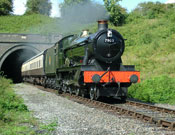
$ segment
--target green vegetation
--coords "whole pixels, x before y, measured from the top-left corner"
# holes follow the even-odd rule
[[[51,2],[48,0],[27,0],[27,4],[26,5],[27,9],[25,14],[37,14],[48,15],[49,16],[51,11],[52,5],[51,7]]]
[[[167,76],[158,76],[160,77],[155,77],[151,79],[148,79],[137,85],[134,85],[130,88],[129,92],[129,96],[131,97],[135,97],[136,99],[140,99],[146,102],[155,103],[166,103],[175,104],[175,78],[171,78]]]
[[[175,48],[174,44],[175,40],[175,28],[173,22],[174,21],[171,21],[166,18],[158,18],[156,19],[150,19],[140,20],[140,22],[136,24],[128,24],[123,27],[118,28],[118,30],[125,36],[123,37],[127,39],[126,44],[127,47],[125,52],[123,56],[123,62],[126,64],[132,64],[136,65],[137,69],[141,71],[142,73],[142,80],[149,79],[156,76],[163,74],[164,74],[171,77],[175,77],[175,71],[174,73],[175,65],[174,59],[175,57],[174,52]]]
[[[50,18],[47,16],[36,14],[32,14],[34,15],[17,16],[2,16],[0,20],[0,32],[3,33],[31,33],[36,34],[40,33],[45,34],[45,33],[47,34],[53,32],[53,33],[57,31],[58,28],[57,27],[55,21],[55,19]]]
[[[159,103],[171,103],[171,104],[175,103],[174,93],[175,89],[175,85],[174,85],[173,81],[175,81],[175,60],[174,62],[175,56],[175,31],[174,22],[175,18],[174,5],[165,5],[170,8],[166,8],[163,12],[157,12],[159,10],[155,10],[156,5],[161,3],[152,4],[148,3],[148,5],[152,5],[154,10],[151,10],[151,7],[149,8],[150,12],[140,15],[141,11],[137,10],[133,11],[128,17],[125,25],[117,28],[127,40],[126,43],[126,50],[123,56],[123,60],[124,64],[130,64],[136,65],[137,70],[141,71],[141,83],[133,86],[129,88],[129,94],[131,97],[146,101],[146,102]],[[164,4],[160,4],[163,6],[158,6],[158,9],[161,11],[160,8],[164,8],[165,6]],[[149,16],[151,11],[152,17]],[[141,9],[144,10],[144,8]]]
[[[23,100],[15,95],[15,94],[12,88],[13,85],[11,80],[8,80],[0,76],[0,134],[5,135],[18,135],[27,134],[34,135],[42,133],[43,134],[50,134],[52,130],[53,131],[55,126],[57,126],[57,123],[55,122],[51,123],[47,125],[42,125],[35,120],[37,119],[32,118],[30,113],[27,108],[23,103]]]
[[[118,26],[124,24],[125,20],[127,16],[126,9],[122,8],[119,4],[120,3],[118,2],[122,0],[103,0],[106,8],[109,13],[110,17],[109,18],[110,22],[116,26]]]
[[[41,125],[41,129],[47,131],[48,134],[50,131],[50,133],[56,129],[54,128],[58,125],[56,121],[53,122],[47,125]]]
[[[13,1],[11,0],[1,0],[0,3],[0,16],[4,15],[8,15],[12,12],[13,6]]]
[[[12,84],[11,80],[6,80],[5,78],[1,77],[0,78],[0,133],[10,135],[22,132],[28,133],[32,133],[32,132],[31,128],[30,131],[27,126],[24,125],[28,124],[32,124],[30,122],[29,113],[26,106],[23,104],[22,100],[17,97],[14,93],[12,89]]]

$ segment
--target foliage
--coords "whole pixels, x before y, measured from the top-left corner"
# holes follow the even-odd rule
[[[119,4],[118,2],[121,0],[104,0],[105,8],[106,6],[108,13],[109,11],[110,17],[110,22],[114,24],[116,26],[117,26],[121,25],[125,23],[126,15],[127,17],[126,10],[127,9],[122,8]]]
[[[147,2],[143,3],[141,3],[136,7],[138,8],[134,9],[131,13],[130,12],[126,19],[126,23],[128,24],[135,23],[139,23],[141,21],[148,19],[152,19],[165,18],[165,15],[167,19],[170,20],[170,19],[174,20],[175,6],[175,4],[164,4],[157,2],[156,3],[150,2],[145,3]]]
[[[166,19],[171,20],[169,21],[174,22],[175,20],[175,4],[168,4],[166,10],[165,15],[164,15]]]
[[[12,81],[5,79],[1,74],[0,79],[0,134],[5,135],[15,135],[19,134],[36,135],[41,133],[46,134],[51,134],[54,130],[57,125],[56,121],[49,123],[51,124],[45,125],[38,123],[35,119],[31,117],[31,113],[28,111],[27,106],[23,104],[23,100],[17,96],[14,92],[12,87],[13,87]]]
[[[171,103],[171,104],[175,103],[173,95],[167,92],[171,92],[175,90],[173,83],[175,76],[175,61],[174,63],[175,55],[174,53],[175,49],[174,43],[175,41],[175,29],[174,25],[175,17],[175,4],[170,4],[166,5],[162,4],[159,8],[155,2],[153,6],[154,7],[150,7],[153,14],[155,16],[151,19],[152,17],[146,12],[150,10],[144,11],[135,10],[129,14],[126,20],[126,24],[123,26],[116,29],[114,26],[113,28],[119,31],[123,36],[127,40],[125,41],[126,45],[126,49],[123,56],[123,60],[124,64],[129,65],[135,65],[137,70],[141,71],[141,83],[133,86],[129,89],[129,93],[131,97],[150,102]],[[159,94],[157,94],[159,87],[162,87]],[[163,11],[161,10],[161,6],[164,10],[164,6],[168,7]],[[166,93],[163,93],[163,88],[165,89]],[[159,10],[152,10],[156,8],[155,7]],[[167,84],[163,83],[164,80]],[[161,96],[165,94],[165,97]],[[163,74],[164,76],[159,76]],[[166,98],[169,97],[169,99]]]
[[[139,23],[135,24],[128,24],[124,26],[126,27],[118,27],[117,30],[121,32],[123,36],[127,39],[125,43],[126,43],[126,49],[123,56],[123,60],[124,64],[129,64],[136,65],[137,70],[141,71],[143,80],[160,75],[162,73],[172,77],[175,77],[175,72],[173,72],[175,69],[175,61],[174,63],[175,56],[174,54],[175,48],[174,44],[175,40],[175,33],[174,22],[171,22],[171,21],[164,18],[160,18],[162,19],[156,19],[152,20],[148,19],[144,20],[140,20]]]
[[[6,118],[5,112],[8,111],[12,110],[15,111],[27,111],[27,107],[22,103],[22,100],[19,100],[19,99],[14,93],[11,88],[11,84],[10,86],[11,82],[12,84],[11,80],[7,80],[1,76],[0,77],[0,120],[4,121],[9,118],[7,116]]]
[[[163,75],[161,76],[155,77],[151,79],[146,80],[139,84],[132,86],[129,90],[129,94],[130,96],[143,101],[153,103],[169,103],[174,104],[175,102],[175,78],[171,78],[167,76]]]
[[[149,8],[142,8],[141,12],[140,10],[135,10],[129,14],[126,20],[126,24],[124,27],[120,27],[119,29],[128,40],[127,39],[126,44],[130,46],[136,45],[146,45],[153,44],[160,41],[164,40],[164,41],[171,35],[175,33],[173,23],[174,25],[175,15],[175,4],[173,4],[166,5],[168,8],[162,12],[156,12],[162,10],[158,10],[160,7],[156,10],[152,13],[154,13],[156,17],[153,19],[147,18],[147,16],[146,16],[141,15],[142,11],[143,9],[143,13],[145,13],[145,15],[147,15],[145,10],[147,9],[148,12]],[[157,4],[160,4],[158,3],[154,3],[150,2],[153,7],[150,7],[151,8],[150,11],[154,7],[157,7]],[[161,4],[163,8],[165,5],[165,4]]]
[[[4,15],[8,15],[12,12],[13,8],[13,1],[11,0],[0,0],[0,16]]]
[[[163,4],[159,2],[153,3],[155,2],[147,2],[143,3],[140,3],[137,7],[133,12],[139,14],[141,16],[149,19],[153,19],[161,16],[168,12],[168,11],[173,9],[175,6],[175,4]]]
[[[41,127],[40,128],[44,130],[48,130],[46,131],[50,132],[54,131],[56,126],[58,126],[57,119],[56,120],[52,122],[47,125],[41,125]]]
[[[37,14],[48,15],[49,17],[51,10],[51,4],[50,0],[28,0],[26,5],[27,9],[25,14]]]
[[[21,99],[15,95],[12,89],[12,81],[10,80],[5,79],[4,77],[0,76],[0,133],[3,134],[16,134],[21,131],[28,131],[27,127],[21,125],[21,127],[19,124],[25,121],[25,122],[29,122],[29,118],[30,119],[28,115],[28,110],[26,106],[23,103],[22,99]],[[31,133],[30,130],[29,132]]]

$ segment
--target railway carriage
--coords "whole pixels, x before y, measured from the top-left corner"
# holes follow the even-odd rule
[[[96,33],[88,35],[88,31],[84,31],[81,35],[70,35],[63,38],[50,48],[41,53],[41,54],[34,57],[29,60],[22,65],[22,75],[25,82],[26,78],[36,83],[40,84],[46,87],[49,87],[57,89],[61,92],[66,92],[75,93],[76,95],[89,96],[92,100],[97,100],[101,97],[116,97],[125,100],[127,96],[127,88],[133,83],[140,82],[140,72],[136,71],[133,65],[123,65],[121,57],[124,51],[125,47],[124,39],[120,33],[112,29],[109,29],[107,22],[103,20],[98,22],[98,30]],[[42,63],[43,65],[40,73],[38,68],[32,69],[25,67],[37,62],[42,56]],[[38,64],[34,64],[35,66]],[[37,73],[38,75],[34,74]]]
[[[44,81],[45,72],[44,69],[44,61],[45,55],[44,57],[45,53],[43,52],[41,52],[41,53],[33,57],[24,63],[22,65],[21,69],[23,80],[24,81],[30,82],[35,84],[36,83],[43,85]]]

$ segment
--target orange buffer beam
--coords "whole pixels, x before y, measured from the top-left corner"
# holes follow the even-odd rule
[[[125,83],[130,83],[131,81],[131,76],[135,75],[136,76],[138,77],[138,81],[136,82],[140,82],[140,72],[138,71],[111,71],[107,72],[103,77],[102,75],[107,71],[84,71],[84,82],[87,83],[94,83],[93,79],[92,79],[94,75],[99,75],[101,77],[100,82],[101,83],[106,83],[111,82],[118,83],[116,82]]]

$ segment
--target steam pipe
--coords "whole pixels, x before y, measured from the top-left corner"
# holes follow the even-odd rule
[[[87,65],[88,61],[88,47],[86,47],[85,54],[83,61],[83,65]]]
[[[98,31],[99,31],[103,30],[108,29],[108,21],[106,20],[99,20],[98,23]]]

